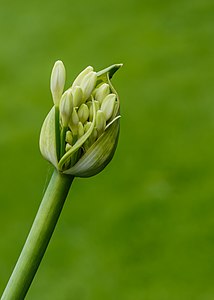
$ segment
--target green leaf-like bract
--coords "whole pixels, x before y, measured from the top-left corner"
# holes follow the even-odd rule
[[[78,177],[89,177],[97,174],[102,171],[111,160],[115,152],[119,135],[119,119],[116,119],[99,138],[88,150],[78,161],[74,166],[67,170],[62,173],[67,174],[74,175]]]
[[[40,150],[45,159],[52,163],[57,169],[58,167],[57,154],[56,137],[55,130],[56,130],[55,121],[55,105],[50,111],[46,117],[44,121],[41,129],[40,138],[39,145],[40,143]]]

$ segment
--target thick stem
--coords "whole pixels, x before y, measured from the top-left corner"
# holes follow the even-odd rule
[[[16,265],[2,296],[1,300],[20,300],[24,299],[39,266],[47,247],[59,217],[73,179],[73,177],[60,174],[55,170],[45,193],[37,214],[27,239]]]

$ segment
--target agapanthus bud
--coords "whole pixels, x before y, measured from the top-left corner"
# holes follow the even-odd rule
[[[75,106],[73,109],[73,112],[72,112],[69,124],[69,126],[72,131],[73,135],[77,135],[78,131],[78,127],[79,119],[77,111],[77,109]]]
[[[66,133],[65,141],[71,145],[72,145],[73,141],[73,136],[71,131],[69,129]]]
[[[73,97],[73,101],[74,107],[79,107],[83,101],[83,92],[81,87],[79,86],[75,86],[73,90],[72,91]]]
[[[95,89],[94,96],[95,100],[99,101],[100,103],[101,104],[103,100],[110,92],[110,88],[108,84],[106,83],[101,84],[96,90]]]
[[[62,62],[63,61],[58,60],[54,65],[53,69],[52,69],[50,85],[51,92],[53,97],[53,101],[56,106],[60,105],[59,104],[60,99],[62,95],[65,83],[66,73],[64,65]]]
[[[97,77],[96,72],[90,71],[82,80],[80,86],[82,88],[83,92],[83,101],[86,101],[88,99],[92,92],[95,87],[97,79]]]
[[[106,96],[101,105],[101,109],[104,113],[106,118],[106,121],[110,119],[112,115],[114,108],[116,99],[116,95],[114,94],[108,94],[110,95]]]
[[[77,108],[74,108],[71,116],[71,123],[75,125],[78,125],[79,119],[77,111]]]
[[[85,76],[86,75],[90,72],[93,71],[93,67],[89,66],[87,67],[77,76],[72,85],[72,89],[73,88],[76,86],[80,86],[80,85],[82,81]]]
[[[48,114],[42,126],[40,137],[40,149],[43,156],[54,165],[58,172],[69,175],[81,177],[87,177],[95,175],[104,169],[105,166],[109,163],[113,156],[116,148],[119,134],[119,113],[120,107],[119,98],[110,80],[113,75],[122,65],[114,65],[97,73],[93,72],[93,68],[89,67],[82,71],[75,80],[71,88],[61,95],[63,88],[59,89],[60,81],[55,79],[57,73],[56,71],[59,66],[62,67],[61,63],[56,63],[56,67],[53,71],[53,86],[58,86],[57,97],[54,93],[55,105]],[[59,102],[55,100],[60,96],[62,96],[59,109]]]
[[[60,101],[60,114],[62,119],[62,123],[65,128],[68,124],[71,117],[72,112],[73,108],[73,97],[71,91],[66,91],[63,95]]]
[[[82,123],[80,121],[78,124],[78,138],[82,137],[84,134],[84,128]]]
[[[96,128],[98,132],[99,135],[103,132],[106,126],[106,121],[104,112],[100,110],[98,110],[96,114]]]
[[[79,109],[78,111],[78,115],[79,119],[83,124],[88,120],[89,114],[89,109],[87,105],[86,104],[82,104]]]

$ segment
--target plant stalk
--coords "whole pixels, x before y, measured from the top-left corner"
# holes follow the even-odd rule
[[[45,252],[59,217],[74,177],[60,174],[55,170],[44,195],[40,206],[31,229],[21,253],[16,265],[0,300],[20,300],[24,299],[36,273]]]

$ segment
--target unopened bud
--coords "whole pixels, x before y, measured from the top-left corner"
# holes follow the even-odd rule
[[[60,112],[62,120],[62,123],[65,128],[68,124],[71,117],[72,112],[73,108],[73,102],[72,95],[71,91],[66,91],[63,95],[60,101]]]
[[[69,126],[71,129],[74,136],[78,134],[78,128],[79,118],[76,110],[78,109],[76,108],[73,109],[73,110],[69,124]]]
[[[54,104],[58,106],[59,104],[59,102],[63,92],[65,83],[66,73],[64,65],[62,62],[63,61],[58,60],[54,65],[51,75],[50,87],[53,98],[53,100]]]
[[[74,125],[78,125],[79,119],[77,112],[77,110],[78,109],[74,108],[71,116],[71,121]]]
[[[96,128],[98,132],[98,136],[99,135],[105,130],[106,125],[106,121],[104,112],[100,110],[98,110],[96,116]]]
[[[52,163],[57,170],[62,174],[71,175],[77,177],[89,177],[97,174],[104,169],[113,157],[117,144],[119,132],[120,105],[118,96],[112,85],[110,80],[115,72],[121,67],[121,64],[114,65],[95,73],[92,67],[88,67],[79,74],[72,85],[62,97],[65,80],[65,70],[62,62],[58,61],[54,66],[51,77],[51,90],[54,100],[54,105],[46,117],[41,128],[40,141],[40,150],[45,159]],[[72,101],[67,100],[71,97]]]
[[[80,86],[80,85],[82,81],[85,76],[86,75],[90,72],[93,71],[93,67],[89,66],[87,67],[77,76],[72,85],[72,89],[76,86]]]
[[[114,94],[108,94],[110,95],[106,96],[102,103],[101,108],[101,109],[104,113],[105,115],[106,121],[110,119],[113,113],[114,108],[116,100],[116,95]]]
[[[79,138],[84,135],[84,128],[82,123],[80,121],[78,124],[78,138]]]
[[[88,73],[83,79],[80,85],[81,89],[82,87],[83,93],[83,101],[86,101],[88,99],[92,92],[96,84],[97,77],[96,72],[95,72],[92,71]]]
[[[70,130],[66,132],[66,136],[65,141],[71,145],[72,145],[73,140],[73,136],[71,131]]]
[[[84,124],[87,120],[89,116],[89,109],[87,105],[86,104],[82,104],[79,109],[78,112],[79,120]]]
[[[81,104],[83,100],[83,92],[80,86],[75,86],[73,90],[72,89],[73,99],[74,107],[79,107]]]
[[[106,83],[105,83],[101,85],[95,90],[94,96],[95,100],[99,101],[101,104],[103,100],[110,92],[110,88],[108,84]]]

